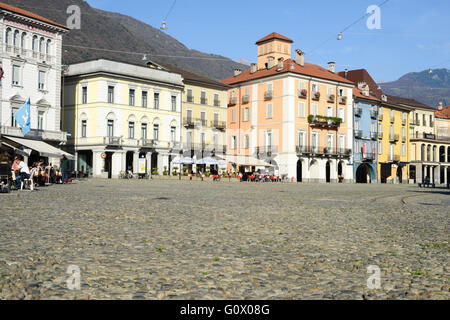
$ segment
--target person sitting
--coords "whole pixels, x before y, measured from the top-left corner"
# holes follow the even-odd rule
[[[21,185],[24,179],[29,179],[30,177],[30,171],[28,167],[25,163],[21,157],[17,156],[15,159],[16,166],[18,173],[17,175],[16,173],[16,185],[17,189],[21,189]]]

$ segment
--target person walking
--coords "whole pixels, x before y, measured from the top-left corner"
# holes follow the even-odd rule
[[[65,155],[63,155],[63,157],[61,160],[61,164],[60,168],[62,172],[62,183],[68,183],[69,167],[69,162]]]

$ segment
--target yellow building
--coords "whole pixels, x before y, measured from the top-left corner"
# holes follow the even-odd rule
[[[147,67],[101,59],[70,65],[64,80],[64,129],[69,132],[68,148],[76,154],[76,169],[81,173],[101,177],[118,178],[122,172],[130,171],[134,173],[149,174],[157,171],[160,175],[166,168],[170,173],[170,165],[173,158],[179,156],[181,149],[181,100],[183,89],[181,74],[174,73],[150,61]]]
[[[184,88],[182,105],[182,129],[183,157],[191,157],[195,160],[213,156],[220,156],[226,154],[227,95],[227,91],[229,86],[215,80],[169,65],[163,65],[172,71],[181,74],[183,78]],[[202,166],[202,172],[206,169]]]
[[[409,114],[412,108],[402,103],[403,99],[398,97],[387,95],[382,95],[382,103],[379,109],[378,118],[378,180],[382,183],[408,183],[409,175]]]

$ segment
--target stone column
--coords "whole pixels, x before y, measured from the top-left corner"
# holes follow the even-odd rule
[[[137,175],[138,171],[139,156],[139,152],[134,152],[133,155],[133,173],[136,173]]]
[[[115,151],[112,156],[111,165],[112,166],[111,170],[112,178],[116,180],[119,176],[121,171],[125,171],[126,173],[126,152],[122,151]]]
[[[148,176],[150,177],[151,175],[151,162],[152,152],[147,152],[146,155],[146,171]]]
[[[444,168],[444,183],[446,186],[448,182],[447,180],[447,176],[449,168],[450,167],[446,166]]]

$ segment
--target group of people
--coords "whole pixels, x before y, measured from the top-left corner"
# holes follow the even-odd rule
[[[282,178],[273,174],[265,174],[258,171],[259,172],[244,173],[240,173],[238,177],[242,183],[244,181],[253,182],[282,182]]]
[[[37,185],[43,186],[47,183],[53,184],[56,183],[60,183],[64,184],[69,182],[69,164],[67,159],[64,155],[59,169],[57,165],[51,165],[53,164],[46,165],[44,160],[42,158],[37,162],[33,163],[31,167],[26,164],[23,157],[19,155],[15,156],[13,161],[11,162],[7,154],[5,154],[0,157],[0,162],[4,164],[6,163],[10,165],[11,169],[11,178],[15,183],[15,188],[21,189],[23,181],[33,179],[33,182]]]

